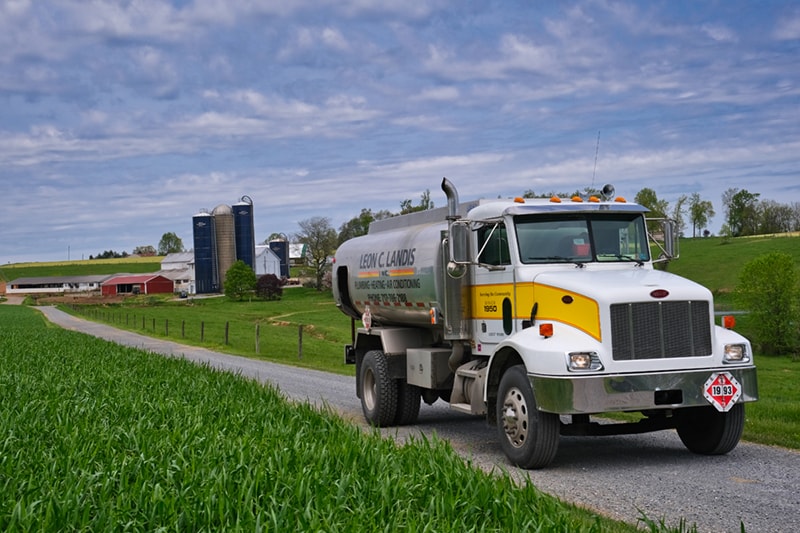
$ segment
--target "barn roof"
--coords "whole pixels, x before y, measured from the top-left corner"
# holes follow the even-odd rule
[[[113,276],[106,274],[104,275],[65,276],[26,277],[18,278],[8,282],[8,285],[49,284],[68,284],[66,283],[78,284],[101,283]]]
[[[113,277],[105,281],[102,285],[121,285],[141,283],[146,283],[158,278],[168,281],[172,281],[164,276],[157,274],[140,274],[138,275],[122,275]]]

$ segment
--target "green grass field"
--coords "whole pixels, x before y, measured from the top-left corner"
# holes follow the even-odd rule
[[[731,294],[736,285],[743,266],[757,256],[772,252],[786,253],[793,257],[798,268],[800,268],[800,236],[757,236],[728,239],[717,237],[689,239],[680,239],[680,257],[669,264],[668,271],[695,281],[707,287],[714,293],[717,310],[732,310]]]
[[[152,273],[160,270],[160,263],[163,257],[155,256],[151,257],[133,257],[113,259],[82,260],[58,262],[34,263],[18,263],[0,266],[0,280],[7,281],[27,277],[43,277],[97,275],[124,273]]]

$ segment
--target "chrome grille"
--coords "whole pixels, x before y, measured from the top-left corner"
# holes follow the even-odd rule
[[[706,356],[711,354],[711,328],[709,318],[709,303],[705,301],[665,301],[661,302],[642,302],[611,305],[612,350],[614,360],[630,360]]]

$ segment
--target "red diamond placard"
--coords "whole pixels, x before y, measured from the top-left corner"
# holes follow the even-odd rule
[[[720,412],[726,412],[730,410],[739,398],[741,394],[741,386],[735,378],[728,372],[719,372],[711,375],[704,385],[703,392],[706,399]]]

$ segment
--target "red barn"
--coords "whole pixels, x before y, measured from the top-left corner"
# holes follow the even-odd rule
[[[131,294],[145,294],[172,293],[174,290],[174,282],[166,277],[156,274],[140,274],[138,275],[125,275],[115,276],[103,282],[101,287],[102,295]]]

